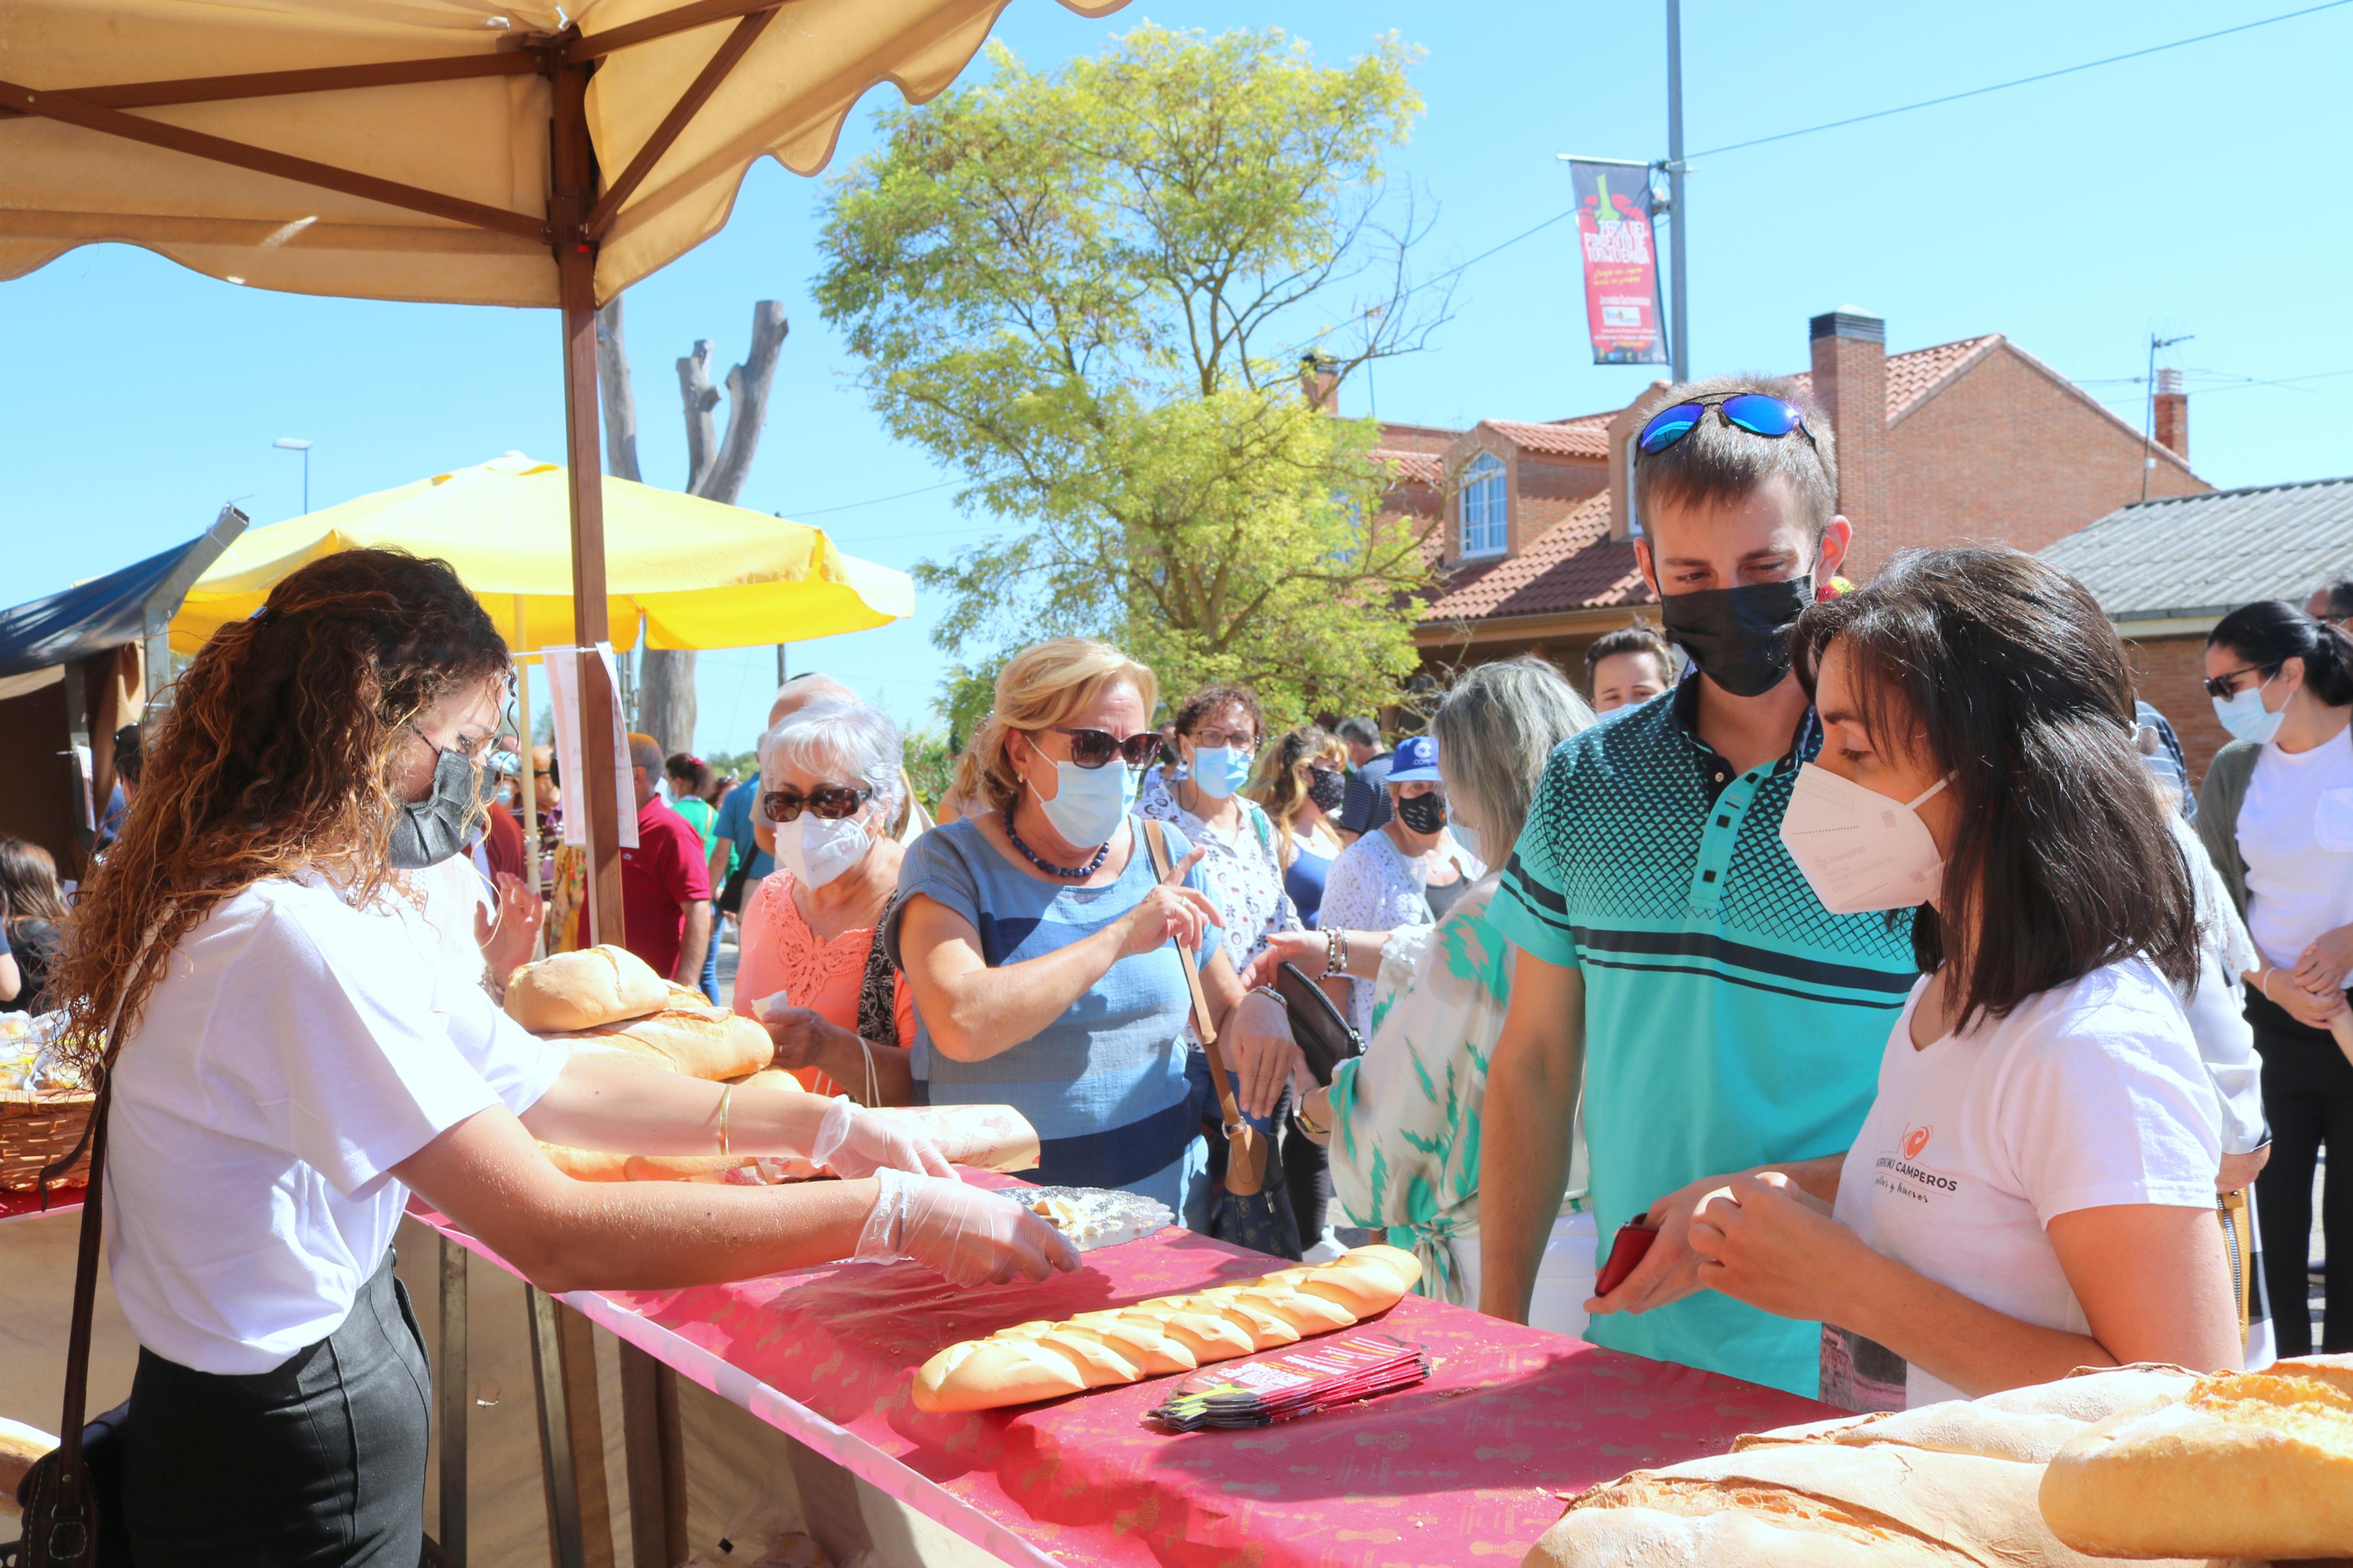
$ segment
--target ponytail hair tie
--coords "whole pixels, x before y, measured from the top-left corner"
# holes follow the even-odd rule
[[[247,618],[248,622],[257,626],[264,624],[276,617],[277,612],[272,605],[265,602],[249,614]]]

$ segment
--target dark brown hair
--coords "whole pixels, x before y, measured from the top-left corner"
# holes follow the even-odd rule
[[[1805,435],[1795,431],[1778,438],[1762,437],[1730,425],[1714,406],[1683,439],[1657,452],[1633,451],[1632,483],[1638,512],[1647,519],[1660,502],[1706,506],[1738,501],[1780,473],[1791,480],[1806,523],[1817,539],[1837,510],[1838,481],[1831,421],[1802,384],[1792,378],[1730,374],[1672,386],[1645,402],[1640,411],[1642,421],[1675,403],[1753,392],[1781,398],[1798,407],[1804,418]]]
[[[1240,685],[1219,684],[1204,687],[1192,693],[1177,710],[1174,721],[1178,736],[1189,736],[1203,720],[1229,706],[1240,704],[1248,716],[1254,738],[1264,738],[1265,727],[1260,700],[1252,689]]]
[[[120,1007],[118,1039],[131,1033],[171,951],[221,902],[255,882],[314,868],[332,873],[362,902],[382,888],[397,803],[390,785],[400,747],[414,741],[413,721],[448,692],[507,674],[507,649],[486,613],[447,563],[385,549],[352,549],[312,561],[281,580],[255,616],[216,631],[173,688],[173,704],[146,727],[142,786],[131,803],[120,838],[80,894],[52,991],[71,1010],[76,1058],[94,1066],[100,1035]]]
[[[1591,694],[1596,669],[1603,658],[1624,654],[1647,655],[1658,660],[1663,680],[1672,685],[1675,669],[1672,650],[1662,634],[1639,616],[1630,625],[1603,634],[1585,651],[1584,661],[1588,696]]]
[[[2207,646],[2225,647],[2269,678],[2291,657],[2303,661],[2305,685],[2327,707],[2353,705],[2353,638],[2330,623],[2316,620],[2291,604],[2274,600],[2249,603],[2225,616],[2210,635]]]
[[[68,917],[54,858],[45,847],[20,838],[0,837],[0,919],[12,937],[21,921],[38,920],[62,925]]]
[[[1915,959],[1926,973],[1951,958],[1958,966],[1956,1028],[1968,1028],[1981,1014],[2001,1018],[2034,995],[2139,952],[2177,985],[2191,984],[2198,970],[2196,907],[2188,867],[2136,750],[2137,711],[2126,655],[2110,622],[2081,583],[2031,555],[2001,547],[1969,547],[1898,554],[1866,586],[1808,607],[1792,633],[1793,664],[1810,696],[1828,649],[1835,642],[1847,658],[1863,727],[1882,752],[1931,761],[1956,800],[1957,827],[1945,865],[1941,910],[1925,905],[1914,914]],[[1975,933],[1973,952],[1950,952],[1945,925]]]
[[[693,795],[702,797],[707,794],[712,783],[712,772],[706,763],[690,753],[682,752],[671,754],[665,762],[665,772],[670,778],[683,782]]]

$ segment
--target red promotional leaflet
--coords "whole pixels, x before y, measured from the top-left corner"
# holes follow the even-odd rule
[[[1212,1367],[1186,1376],[1148,1418],[1170,1430],[1189,1431],[1208,1427],[1255,1428],[1358,1401],[1427,1380],[1431,1368],[1423,1347],[1381,1333],[1343,1332],[1272,1352]]]

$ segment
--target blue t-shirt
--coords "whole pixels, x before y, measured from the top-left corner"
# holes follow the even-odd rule
[[[1820,731],[1810,713],[1783,759],[1737,773],[1696,735],[1694,686],[1685,686],[1580,732],[1554,752],[1492,908],[1492,919],[1507,939],[1542,960],[1582,972],[1586,1047],[1584,1105],[1592,1203],[1602,1244],[1652,1201],[1704,1176],[1847,1151],[1873,1101],[1884,1043],[1915,977],[1908,914],[1835,916],[1822,908],[1778,834],[1799,763],[1820,752]],[[1819,1384],[1820,1325],[1775,1317],[1704,1289],[1663,1309],[1594,1317],[1585,1334],[1591,1342],[1813,1395]]]
[[[754,832],[754,812],[762,787],[760,774],[755,772],[728,793],[721,804],[712,829],[712,836],[732,840],[740,854],[751,857],[745,875],[750,879],[761,879],[772,873],[775,863],[772,856],[758,847]]]
[[[1311,929],[1316,926],[1318,913],[1335,857],[1319,855],[1294,843],[1294,858],[1284,872],[1284,890],[1291,898],[1303,925]]]
[[[1031,1121],[1041,1139],[1041,1165],[1025,1176],[1040,1184],[1123,1188],[1159,1199],[1183,1218],[1187,1199],[1205,1194],[1206,1150],[1186,1075],[1190,994],[1176,953],[1165,943],[1151,952],[1120,959],[1058,1019],[1034,1037],[980,1062],[958,1062],[937,1049],[920,1011],[912,1064],[918,1100],[934,1104],[1011,1104]],[[885,939],[892,961],[899,963],[899,918],[913,895],[924,895],[971,923],[991,968],[1033,960],[1076,942],[1130,912],[1157,882],[1139,832],[1127,865],[1114,882],[1093,888],[1050,884],[1030,877],[1006,859],[969,817],[934,828],[907,850]],[[1219,949],[1219,930],[1210,925],[1196,959],[1204,966]],[[1172,862],[1190,851],[1180,830],[1166,828]],[[1187,885],[1208,892],[1197,868]]]

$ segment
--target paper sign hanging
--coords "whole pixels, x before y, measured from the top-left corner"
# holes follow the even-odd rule
[[[575,787],[571,782],[586,778],[580,728],[579,656],[587,651],[569,645],[542,648],[540,657],[550,685],[551,709],[561,785],[568,791]],[[599,642],[593,650],[603,661],[606,675],[605,690],[613,695],[607,707],[612,730],[619,845],[626,849],[638,847],[635,789],[627,736],[617,701],[617,673],[611,644]],[[586,845],[586,814],[568,807],[561,813],[564,843],[578,847]],[[585,802],[585,795],[574,794],[572,802]]]

